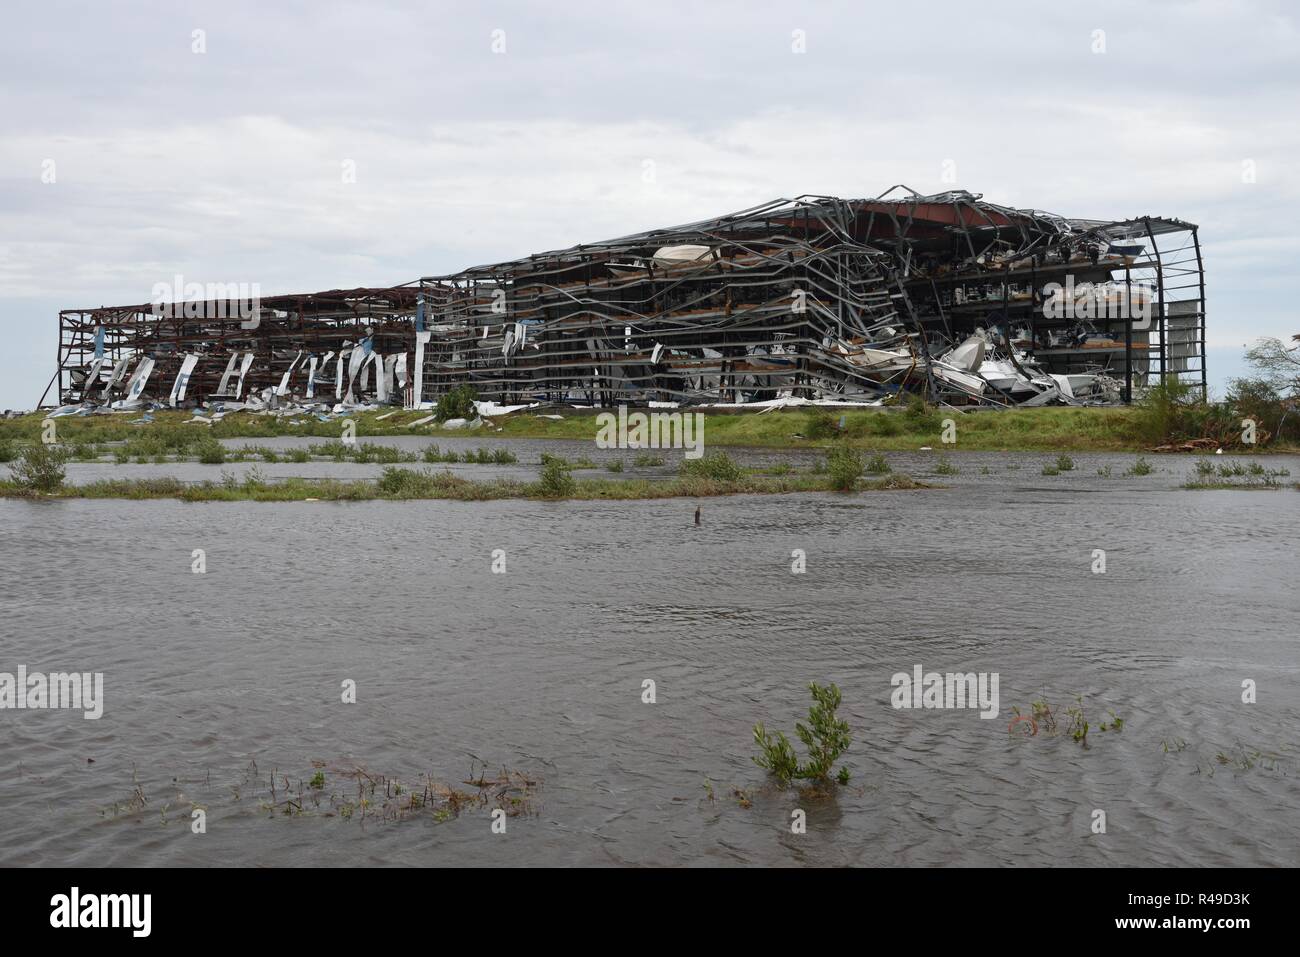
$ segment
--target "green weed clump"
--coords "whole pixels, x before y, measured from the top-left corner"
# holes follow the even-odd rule
[[[744,471],[733,459],[724,452],[713,451],[698,459],[683,459],[679,472],[683,478],[697,477],[722,482],[740,482],[744,477]]]
[[[839,446],[831,450],[827,457],[827,469],[832,487],[838,491],[852,491],[864,470],[861,454],[855,450],[846,446]]]
[[[352,454],[353,447],[341,441],[336,440],[328,442],[309,445],[309,453],[313,455],[330,458],[337,462],[342,462]]]
[[[70,456],[69,451],[58,446],[39,444],[24,446],[16,462],[10,465],[10,471],[14,480],[20,488],[35,492],[50,493],[61,489],[66,475],[66,464]]]
[[[435,413],[436,421],[441,422],[458,418],[471,418],[475,413],[474,403],[477,399],[477,392],[472,385],[465,384],[457,386],[438,398]]]
[[[1195,476],[1182,484],[1185,489],[1219,489],[1242,488],[1269,489],[1279,487],[1278,478],[1289,477],[1290,473],[1287,469],[1269,469],[1257,462],[1246,464],[1238,462],[1218,463],[1208,459],[1201,459],[1195,464]]]
[[[841,692],[833,682],[826,688],[813,682],[808,686],[814,702],[809,710],[807,724],[796,723],[796,734],[808,751],[808,761],[800,762],[791,744],[782,731],[771,737],[761,722],[754,726],[753,733],[761,754],[752,758],[756,764],[773,774],[784,787],[796,779],[825,784],[830,782],[835,763],[852,742],[848,723],[838,718],[835,712],[841,703]],[[836,779],[842,784],[849,783],[848,767],[841,767]]]
[[[561,458],[543,455],[538,485],[544,497],[553,498],[563,498],[572,496],[575,489],[575,482],[571,474],[569,465]]]
[[[839,420],[828,409],[814,409],[808,415],[802,433],[808,438],[814,440],[822,440],[836,438],[842,434],[839,425]]]
[[[199,462],[205,464],[223,464],[226,460],[226,449],[222,444],[214,439],[209,438],[204,441],[200,442],[197,448],[197,457]]]

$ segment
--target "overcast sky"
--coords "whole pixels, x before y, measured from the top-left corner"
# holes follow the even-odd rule
[[[1091,218],[1165,215],[1200,223],[1206,259],[1211,383],[1242,373],[1241,347],[1256,336],[1300,333],[1296,310],[1300,212],[1300,39],[1293,4],[1264,2],[925,3],[787,2],[339,3],[192,2],[76,3],[5,1],[0,60],[0,408],[32,408],[55,368],[58,309],[148,301],[158,281],[257,282],[263,295],[402,282],[467,266],[694,220],[801,193],[870,197],[899,182],[924,192],[963,187],[993,202]]]

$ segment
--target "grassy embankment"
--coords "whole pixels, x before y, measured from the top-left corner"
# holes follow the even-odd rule
[[[1143,451],[1165,441],[1145,410],[1137,408],[1044,408],[965,412],[915,407],[904,410],[856,410],[792,409],[764,413],[703,411],[705,446],[812,448],[846,445],[866,450],[905,451],[927,446],[939,448],[943,419],[952,418],[957,424],[955,451]],[[233,412],[214,425],[186,424],[191,412],[158,411],[150,424],[132,424],[135,414],[56,418],[58,442],[72,447],[124,442],[154,433],[172,448],[206,435],[215,438],[340,437],[343,427],[341,418],[323,422],[312,416],[280,418]],[[413,435],[458,438],[515,438],[593,441],[597,431],[594,410],[561,409],[550,413],[563,416],[556,420],[528,411],[497,417],[478,429],[445,430],[432,422],[412,428],[411,423],[428,416],[427,412],[402,410],[379,419],[383,412],[360,412],[352,416],[358,437]],[[38,413],[0,422],[0,445],[39,442],[43,415]],[[1261,446],[1233,451],[1297,451],[1287,447]]]
[[[48,493],[31,492],[12,481],[0,480],[0,497],[69,498],[179,499],[186,501],[316,501],[409,500],[431,499],[477,501],[508,499],[563,500],[625,500],[822,491],[833,490],[833,480],[826,475],[806,474],[772,477],[747,474],[727,481],[689,475],[666,480],[576,480],[560,493],[540,483],[508,480],[473,481],[442,471],[389,468],[379,480],[316,480],[293,478],[269,483],[257,475],[240,480],[228,475],[223,481],[188,484],[173,478],[122,480],[104,480],[78,485],[64,485]],[[857,481],[855,490],[876,491],[918,489],[929,487],[900,474],[884,478]]]

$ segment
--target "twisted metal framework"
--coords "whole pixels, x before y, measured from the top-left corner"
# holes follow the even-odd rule
[[[422,291],[441,300],[424,332],[422,382],[426,399],[464,381],[482,394],[508,402],[530,400],[608,404],[625,399],[728,402],[769,398],[786,389],[798,394],[877,395],[881,387],[824,344],[829,340],[893,341],[901,334],[900,291],[891,277],[886,256],[854,238],[852,205],[839,199],[807,197],[792,201],[778,201],[715,220],[588,245],[422,281]],[[664,248],[688,248],[674,260]]]
[[[716,219],[644,233],[420,280],[427,303],[416,346],[419,395],[427,401],[464,382],[494,400],[608,405],[619,402],[741,403],[785,396],[862,402],[905,390],[948,401],[1002,405],[1024,400],[941,358],[966,337],[989,331],[989,357],[1006,362],[1028,383],[1052,381],[1040,367],[1026,368],[1036,352],[1051,352],[1047,373],[1119,373],[1116,356],[1122,356],[1128,394],[1148,373],[1203,376],[1203,284],[1183,315],[1183,356],[1174,364],[1165,350],[1167,264],[1161,261],[1156,234],[1187,233],[1196,249],[1195,280],[1201,283],[1196,227],[1174,220],[1088,221],[998,206],[963,191],[889,199],[897,187],[870,201],[811,196],[776,201]],[[1043,283],[1064,277],[1113,290],[1137,282],[1156,291],[1158,350],[1151,351],[1148,331],[1109,316],[1081,342],[1063,334],[1077,322],[1044,316]],[[1144,256],[1115,245],[1142,236]],[[1051,384],[1024,388],[1041,399]],[[1122,326],[1124,343],[1108,337]]]
[[[147,357],[153,363],[142,397],[166,401],[188,355],[199,357],[187,375],[188,400],[238,399],[280,386],[286,371],[293,371],[292,392],[302,397],[307,391],[309,370],[317,380],[313,393],[324,401],[337,399],[335,369],[326,367],[325,358],[346,355],[357,343],[368,340],[373,351],[385,355],[410,351],[417,291],[413,284],[402,287],[364,288],[261,298],[256,321],[240,319],[250,304],[234,300],[174,303],[140,305],[61,310],[58,368],[45,393],[56,383],[61,404],[104,404],[124,397],[129,377]],[[238,378],[242,389],[235,391],[229,371],[232,358],[250,363]]]
[[[482,398],[509,404],[750,403],[784,397],[869,403],[905,391],[952,403],[995,405],[1125,401],[1152,376],[1188,379],[1205,388],[1204,280],[1196,225],[1150,216],[1118,221],[1083,220],[993,204],[963,190],[922,196],[899,185],[872,199],[845,200],[821,195],[778,200],[718,218],[555,251],[393,287],[265,298],[258,328],[244,329],[237,320],[159,317],[151,305],[60,312],[58,395],[64,404],[121,400],[132,364],[154,368],[143,400],[175,400],[177,378],[189,376],[188,401],[234,397],[225,378],[238,354],[242,359],[240,387],[290,400],[427,403],[460,385],[470,384]],[[1144,301],[1153,308],[1147,323],[1109,312],[1058,315],[1049,308],[1048,291],[1063,281],[1073,291],[1068,307]],[[380,353],[374,385],[355,362]],[[344,354],[352,366],[346,393],[341,384]]]

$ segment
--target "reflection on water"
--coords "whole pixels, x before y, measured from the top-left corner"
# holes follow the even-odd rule
[[[1300,845],[1294,774],[1299,697],[1295,643],[1298,514],[1291,493],[1176,492],[1193,460],[1160,458],[1155,476],[1103,479],[1095,471],[1112,461],[1118,474],[1133,456],[1077,456],[1075,473],[1042,477],[1043,456],[967,455],[942,491],[708,499],[696,528],[693,501],[604,502],[208,503],[101,501],[0,502],[0,669],[104,671],[105,717],[91,722],[72,712],[0,711],[0,864],[710,863],[909,864],[1295,864]],[[539,816],[511,820],[507,836],[491,835],[486,814],[382,823],[317,816],[272,819],[242,783],[249,766],[309,778],[313,761],[350,762],[412,782],[422,772],[459,780],[477,759],[541,777]],[[851,784],[830,801],[774,790],[751,760],[754,721],[789,730],[808,708],[807,681],[837,681],[854,734]],[[975,711],[892,710],[890,676],[919,664],[929,671],[998,672],[1003,719],[982,721]],[[1069,706],[1077,693],[1100,719],[1111,708],[1126,720],[1122,734],[1093,733],[1086,751],[1063,737],[1011,738],[1008,712],[1042,695]],[[178,474],[178,466],[75,465],[73,475]],[[888,455],[898,470],[925,477],[930,453]],[[136,780],[150,803],[127,814],[105,811],[130,796]],[[329,474],[375,475],[379,467],[315,462]],[[208,808],[207,834],[189,832],[190,801]],[[265,474],[311,474],[303,464],[260,465]],[[807,834],[789,833],[792,808],[807,810]],[[1090,835],[1092,810],[1107,811],[1108,834]],[[1244,678],[1258,682],[1258,704],[1240,703]],[[807,574],[791,575],[791,550],[807,552]],[[493,549],[506,551],[507,574],[490,573]],[[206,551],[207,574],[190,573],[194,548]],[[357,704],[340,703],[343,680],[357,682]],[[1235,751],[1276,756],[1246,769]],[[1095,548],[1107,551],[1107,573],[1091,574]],[[657,704],[640,701],[645,678],[657,682]],[[537,452],[523,452],[519,469],[530,475]],[[219,477],[220,467],[189,465],[203,477]],[[491,474],[496,467],[461,466],[461,474]],[[602,459],[587,442],[570,453]]]

